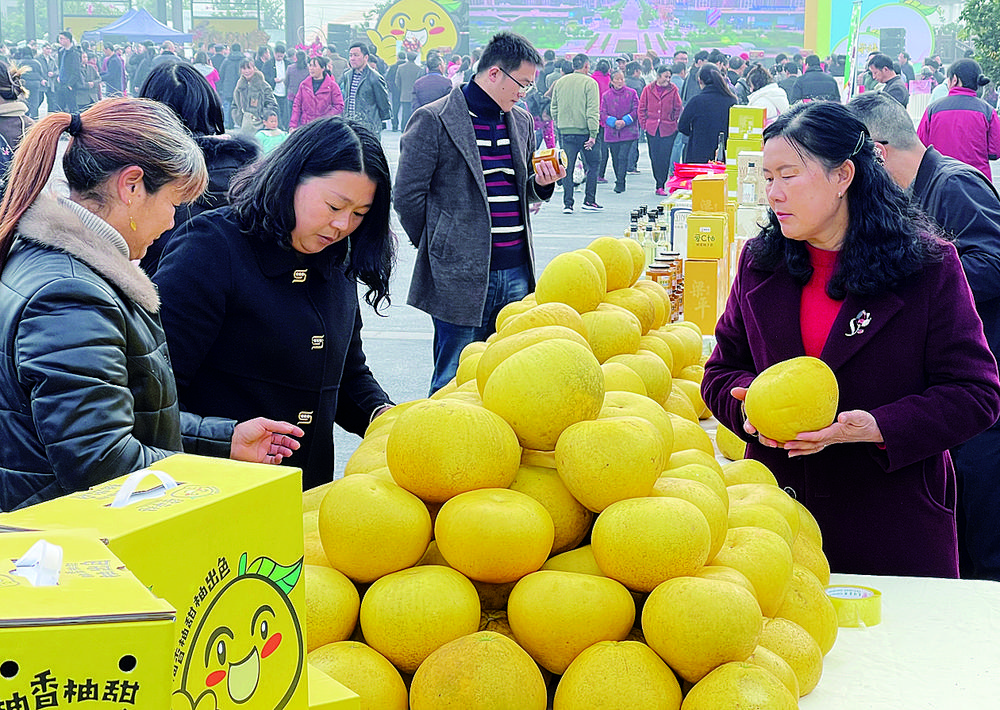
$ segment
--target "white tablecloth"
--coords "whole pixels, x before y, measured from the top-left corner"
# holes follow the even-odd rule
[[[834,574],[830,584],[851,584],[875,588],[882,592],[882,623],[870,628],[840,628],[836,644],[824,660],[824,673],[815,691],[800,700],[800,710],[953,710],[1000,709],[1000,583],[980,581]]]

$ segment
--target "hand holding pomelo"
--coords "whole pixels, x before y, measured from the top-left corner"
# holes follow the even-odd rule
[[[822,361],[816,358],[804,356],[780,362],[768,367],[755,378],[747,391],[744,402],[747,419],[763,437],[779,442],[787,442],[795,439],[799,433],[816,431],[830,425],[836,416],[839,394],[836,378],[831,369]]]

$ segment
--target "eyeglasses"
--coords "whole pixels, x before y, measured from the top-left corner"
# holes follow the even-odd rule
[[[519,93],[523,95],[527,94],[535,86],[534,82],[528,82],[527,84],[523,84],[520,82],[501,67],[498,66],[498,69],[515,83],[519,88]]]

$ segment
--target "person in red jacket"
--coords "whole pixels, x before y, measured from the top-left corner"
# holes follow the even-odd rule
[[[669,174],[670,158],[677,133],[678,120],[682,110],[682,104],[678,88],[671,80],[670,68],[662,64],[657,70],[657,77],[655,81],[644,88],[639,100],[639,124],[645,134],[655,183],[657,195],[666,195],[665,184]]]
[[[296,91],[289,123],[290,131],[319,118],[340,115],[344,109],[344,100],[339,86],[329,73],[327,57],[312,57],[308,62],[309,76],[303,80]]]

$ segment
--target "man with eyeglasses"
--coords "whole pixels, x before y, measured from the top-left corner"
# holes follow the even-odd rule
[[[520,299],[535,289],[529,204],[550,199],[556,182],[567,174],[563,168],[555,169],[547,162],[532,169],[530,158],[535,148],[533,120],[528,112],[516,105],[532,87],[542,58],[525,38],[507,31],[496,34],[485,48],[472,81],[414,111],[401,138],[394,202],[401,224],[418,252],[407,303],[432,315],[434,370],[429,392],[436,392],[455,376],[461,351],[471,342],[484,340],[494,331],[497,312],[508,303]]]

